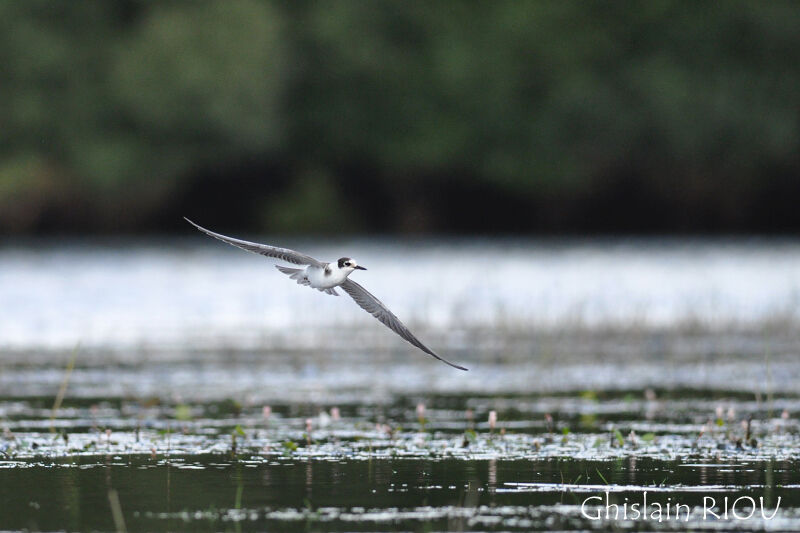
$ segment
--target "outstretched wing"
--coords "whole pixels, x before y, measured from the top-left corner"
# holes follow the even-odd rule
[[[201,231],[219,240],[247,251],[266,256],[283,260],[294,264],[305,265],[322,266],[322,263],[307,255],[289,249],[260,244],[229,237],[213,232],[198,225],[185,217],[187,221]]]
[[[450,362],[439,356],[427,347],[413,335],[403,323],[379,300],[360,285],[352,280],[348,279],[339,286],[350,295],[357,304],[389,328],[411,344],[437,359],[455,368],[466,371],[468,369]]]

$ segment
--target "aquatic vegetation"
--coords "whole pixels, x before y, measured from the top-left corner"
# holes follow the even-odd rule
[[[664,392],[658,415],[649,414],[647,402],[620,399],[624,394],[604,395],[604,399],[587,401],[580,397],[542,395],[486,399],[500,406],[514,401],[515,413],[501,417],[495,409],[488,410],[486,423],[476,424],[453,404],[482,404],[481,398],[440,396],[429,399],[428,407],[415,409],[419,429],[403,429],[403,399],[384,407],[348,406],[346,420],[337,406],[332,417],[327,408],[308,406],[319,413],[313,417],[292,415],[302,406],[286,405],[271,410],[265,420],[263,407],[252,406],[233,411],[223,408],[230,403],[160,405],[156,408],[128,400],[113,404],[92,400],[67,401],[58,421],[59,433],[48,432],[51,421],[40,400],[0,400],[0,412],[3,416],[2,452],[7,458],[46,460],[114,454],[169,456],[220,453],[268,458],[288,452],[302,458],[359,460],[387,457],[428,457],[476,459],[581,458],[588,460],[611,460],[627,457],[649,457],[655,459],[687,458],[737,460],[793,459],[800,456],[800,428],[797,420],[788,416],[789,409],[800,411],[800,398],[776,398],[788,415],[773,419],[761,418],[751,402],[731,399],[747,414],[745,419],[709,424],[717,409],[709,409],[711,402],[683,398],[670,400]],[[599,417],[596,427],[575,426],[580,430],[571,431],[572,422],[578,421],[588,407]],[[388,412],[400,417],[378,425],[368,423]],[[551,412],[558,414],[557,424]]]
[[[651,502],[679,498],[697,514],[702,507],[702,495],[716,491],[719,495],[765,493],[782,496],[784,504],[771,524],[793,527],[800,525],[800,422],[790,414],[800,412],[800,397],[779,392],[772,399],[780,415],[770,419],[767,405],[735,392],[653,390],[649,393],[605,390],[590,398],[580,392],[548,394],[466,395],[395,396],[374,406],[355,402],[331,403],[207,400],[147,401],[131,398],[65,397],[54,421],[48,398],[0,398],[0,484],[15,483],[15,471],[55,480],[69,472],[110,471],[112,484],[92,503],[105,509],[96,519],[82,522],[95,528],[172,529],[177,522],[191,529],[210,522],[223,529],[228,522],[249,529],[302,529],[309,521],[381,529],[417,529],[422,524],[482,530],[528,530],[555,524],[564,529],[583,529],[591,523],[579,513],[582,499],[609,491],[617,503],[647,491]],[[142,482],[158,487],[165,472],[180,487],[194,479],[221,487],[211,499],[187,500],[188,487],[169,497],[182,500],[181,507],[161,508],[142,503],[131,488]],[[268,491],[269,501],[259,499],[257,487],[275,478],[295,488]],[[330,482],[347,484],[346,497],[327,492]],[[49,516],[70,519],[51,510],[48,515],[36,512],[37,524],[46,527]],[[16,484],[31,501],[40,501],[30,485]],[[386,497],[381,505],[369,505],[374,491]],[[590,426],[579,422],[589,412],[597,420]],[[31,508],[25,503],[14,516],[29,516]],[[723,406],[722,426],[717,424],[719,406]],[[232,473],[243,483],[229,485]]]
[[[663,328],[646,321],[600,325],[578,312],[569,328],[563,320],[569,309],[555,307],[555,324],[517,313],[529,304],[500,282],[508,322],[495,324],[495,309],[459,299],[458,283],[441,279],[446,298],[442,308],[419,306],[437,325],[443,344],[473,363],[474,371],[455,376],[380,340],[356,322],[282,328],[296,319],[265,307],[234,307],[231,316],[202,309],[193,323],[157,295],[142,293],[180,318],[155,333],[146,313],[129,314],[98,303],[98,328],[113,341],[110,349],[92,335],[76,357],[60,328],[50,331],[51,349],[18,348],[10,340],[0,359],[0,529],[57,530],[534,530],[643,529],[630,519],[611,524],[590,519],[609,505],[678,504],[692,516],[688,522],[653,522],[650,529],[800,529],[800,360],[800,342],[791,321],[760,330],[753,321],[738,327],[701,320],[689,327],[677,320],[679,304],[669,300]],[[728,519],[702,520],[703,511],[720,515],[736,501],[759,505],[761,496],[769,513],[781,501],[774,517],[741,524]],[[141,277],[139,289],[155,278],[183,293],[176,302],[208,301],[170,275],[181,264],[175,257]],[[607,309],[619,293],[617,287],[594,294],[594,285],[584,284],[570,297],[573,304],[587,296],[594,308]],[[502,280],[527,272],[530,253],[516,253]],[[224,264],[223,279],[257,279],[259,273]],[[0,329],[25,346],[26,330],[16,333],[14,317]],[[487,310],[485,316],[449,316],[449,307]],[[104,328],[107,311],[114,324],[131,322],[130,329]],[[264,312],[270,316],[256,327],[245,318]],[[539,276],[559,269],[533,262]],[[736,302],[736,293],[723,283],[716,288]],[[783,280],[796,265],[784,257]],[[80,305],[84,285],[67,305]],[[153,344],[140,343],[142,332],[152,333]],[[253,294],[234,291],[242,303]],[[636,306],[627,301],[622,318]],[[386,292],[403,302],[404,294]],[[619,263],[604,256],[603,265]],[[691,282],[689,292],[703,289]],[[269,297],[280,302],[280,290]],[[706,319],[717,311],[704,309]]]

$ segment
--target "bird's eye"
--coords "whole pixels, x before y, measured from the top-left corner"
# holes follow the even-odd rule
[[[351,266],[351,263],[350,262],[346,262],[345,265],[347,266]]]

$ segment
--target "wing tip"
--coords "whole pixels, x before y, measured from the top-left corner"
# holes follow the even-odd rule
[[[464,371],[469,371],[469,369],[465,367],[446,361],[442,359],[442,361],[454,368]]]
[[[203,231],[207,231],[206,230],[185,216],[182,218],[195,227]]]
[[[431,350],[426,348],[422,350],[424,351],[438,360],[454,368],[464,371],[469,371],[469,369],[463,366],[458,365],[447,360],[435,353]]]

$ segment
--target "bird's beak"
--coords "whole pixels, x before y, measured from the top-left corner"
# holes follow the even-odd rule
[[[364,267],[359,265],[360,266],[356,266],[355,269],[362,270],[368,270]]]

